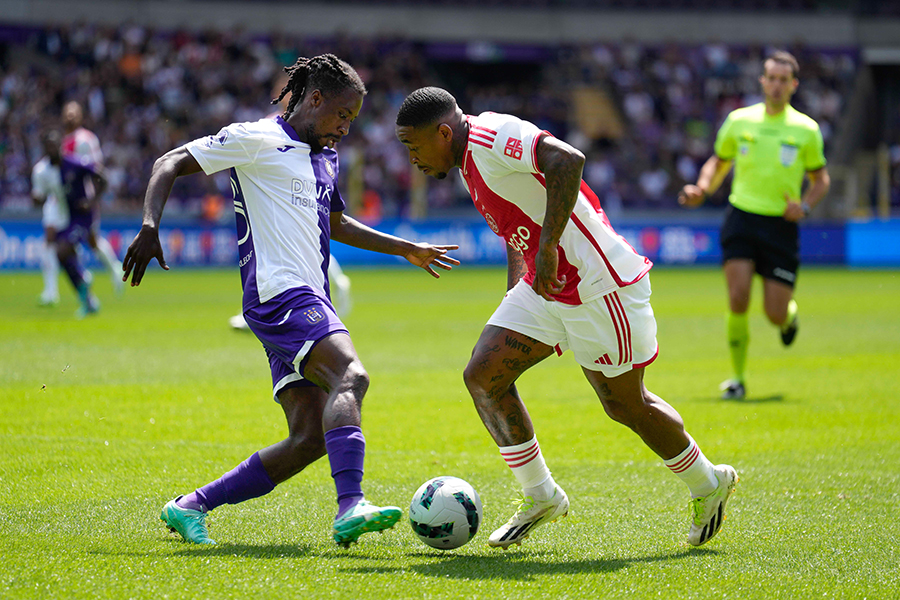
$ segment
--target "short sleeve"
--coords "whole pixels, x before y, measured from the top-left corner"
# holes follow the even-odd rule
[[[480,135],[493,136],[492,155],[495,161],[511,171],[527,173],[540,173],[537,163],[536,150],[540,136],[544,132],[532,123],[513,117],[509,117],[496,124],[497,130],[492,132],[489,125],[482,126],[478,121],[471,126],[470,135],[477,140]]]
[[[44,170],[40,162],[32,171],[31,179],[32,187],[32,194],[40,198],[45,198],[48,194],[48,192],[44,177],[42,177]]]
[[[826,165],[826,160],[824,154],[824,143],[820,128],[816,125],[810,134],[809,139],[804,149],[804,163],[806,171],[815,171],[822,168]]]
[[[233,124],[223,128],[216,134],[197,139],[188,143],[184,146],[198,162],[205,174],[209,175],[223,170],[248,164],[251,160],[245,146],[245,142],[249,133],[242,124]]]
[[[728,116],[718,131],[714,147],[715,154],[722,160],[731,160],[735,157],[737,149],[735,140],[732,132],[734,120],[731,112]]]

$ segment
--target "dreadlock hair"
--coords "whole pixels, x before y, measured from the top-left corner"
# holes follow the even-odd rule
[[[416,128],[434,123],[442,117],[456,110],[457,106],[456,99],[446,90],[436,87],[425,87],[417,90],[408,95],[400,107],[396,120],[396,126],[410,126]]]
[[[364,96],[367,92],[365,86],[359,75],[349,64],[332,54],[324,54],[309,58],[299,57],[294,65],[283,68],[289,77],[278,97],[272,100],[272,104],[278,104],[289,92],[291,96],[282,118],[287,119],[308,91],[318,89],[325,95],[339,94],[349,87]]]

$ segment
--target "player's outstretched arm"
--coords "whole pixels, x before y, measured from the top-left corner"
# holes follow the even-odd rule
[[[445,254],[449,251],[458,249],[458,245],[436,245],[425,243],[416,243],[375,230],[341,213],[331,213],[331,239],[356,247],[386,254],[402,256],[411,263],[424,269],[437,279],[441,276],[432,268],[436,267],[449,271],[455,265],[460,265],[459,261]]]
[[[129,247],[123,261],[123,281],[127,281],[129,275],[133,273],[131,286],[139,286],[145,271],[152,259],[156,258],[163,269],[168,270],[159,239],[159,224],[163,210],[176,177],[200,172],[201,168],[199,164],[186,148],[182,146],[166,153],[155,162],[144,199],[142,228]]]

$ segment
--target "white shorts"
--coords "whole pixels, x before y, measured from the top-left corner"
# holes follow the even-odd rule
[[[656,338],[657,327],[650,303],[651,288],[648,274],[633,284],[581,305],[574,306],[544,300],[528,285],[521,281],[510,290],[489,320],[487,324],[516,331],[553,347],[560,355],[568,349],[572,349],[577,363],[588,370],[601,372],[604,376],[612,378],[633,369],[644,367],[653,362],[658,354],[658,346]]]
[[[67,207],[62,207],[55,197],[51,195],[47,197],[43,204],[42,211],[42,225],[45,229],[50,227],[54,228],[57,232],[65,229],[68,224],[68,212]]]

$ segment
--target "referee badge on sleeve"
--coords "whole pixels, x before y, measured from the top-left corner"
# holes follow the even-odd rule
[[[781,151],[780,155],[781,163],[784,167],[790,167],[796,160],[800,149],[795,145],[788,142],[783,142],[781,146]]]

